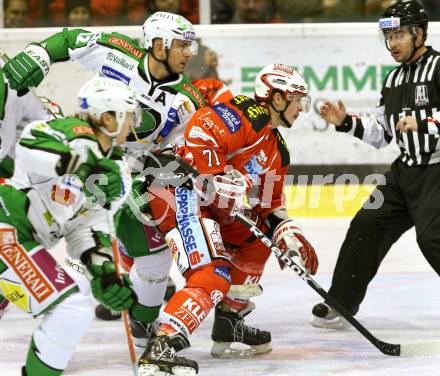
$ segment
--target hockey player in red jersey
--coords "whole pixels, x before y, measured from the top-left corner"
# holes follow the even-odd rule
[[[186,145],[179,153],[202,174],[211,174],[215,192],[208,195],[196,187],[192,189],[182,187],[171,188],[151,184],[149,188],[149,202],[153,218],[159,222],[159,228],[163,234],[186,281],[185,286],[174,294],[164,309],[162,324],[157,336],[151,340],[139,363],[141,374],[149,375],[156,370],[169,371],[175,365],[197,368],[197,362],[173,354],[189,345],[188,337],[201,323],[212,308],[216,307],[212,337],[214,344],[211,355],[222,357],[260,354],[270,351],[271,336],[269,332],[249,327],[244,322],[243,317],[252,310],[248,300],[235,297],[228,293],[231,285],[257,284],[261,276],[270,251],[233,217],[236,210],[245,210],[263,232],[270,235],[277,246],[292,256],[297,255],[304,266],[311,274],[315,274],[318,266],[317,254],[304,236],[298,224],[288,217],[284,204],[283,183],[290,162],[288,148],[277,127],[282,126],[290,128],[301,112],[307,112],[310,106],[310,99],[303,76],[283,64],[273,64],[264,68],[255,79],[255,99],[241,95],[228,101],[198,110],[194,115],[185,132]],[[237,353],[228,346],[233,342],[240,342],[249,346],[248,350]],[[252,209],[243,209],[243,199],[246,194]]]

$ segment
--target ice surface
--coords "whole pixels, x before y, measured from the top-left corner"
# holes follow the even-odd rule
[[[383,355],[355,330],[335,331],[313,328],[308,323],[312,306],[321,300],[319,296],[290,270],[280,272],[275,259],[271,258],[262,282],[264,289],[263,295],[254,299],[258,308],[247,318],[247,322],[272,332],[273,351],[261,357],[249,359],[230,360],[212,359],[208,353],[211,345],[210,330],[213,318],[211,314],[191,339],[192,347],[184,353],[199,362],[201,376],[267,376],[271,375],[282,376],[292,375],[299,376],[389,376],[440,375],[440,355],[419,357],[391,357]],[[411,343],[440,340],[440,280],[423,258],[416,244],[414,231],[403,236],[390,252],[372,283],[357,318],[379,339],[393,343]],[[116,376],[132,374],[122,322],[103,322],[96,319],[79,346],[65,374],[89,376]],[[31,332],[38,324],[38,322],[12,306],[0,322],[0,376],[18,376],[26,355]],[[329,287],[331,275],[338,251],[348,225],[348,220],[332,219],[316,220],[301,220],[305,233],[315,247],[320,258],[320,268],[316,279],[325,289]],[[181,284],[182,280],[176,276],[177,284]],[[61,246],[58,255],[62,258]]]

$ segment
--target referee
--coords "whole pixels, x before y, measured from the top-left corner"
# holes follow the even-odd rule
[[[415,226],[418,244],[424,256],[434,270],[440,275],[440,146],[439,142],[440,128],[440,53],[425,45],[428,22],[424,9],[415,1],[398,2],[386,9],[379,22],[387,49],[399,66],[390,72],[384,82],[378,109],[379,116],[360,117],[348,115],[341,100],[336,104],[325,102],[320,110],[321,117],[336,125],[336,130],[350,134],[378,148],[386,146],[394,138],[402,152],[386,174],[386,184],[379,186],[352,220],[339,254],[329,294],[341,303],[352,314],[356,313],[365,296],[368,284],[376,274],[380,264],[392,245],[404,232]],[[334,329],[343,327],[347,322],[325,302],[314,306],[311,323],[315,326]],[[383,197],[383,203],[379,208],[373,209],[367,206],[379,197]]]

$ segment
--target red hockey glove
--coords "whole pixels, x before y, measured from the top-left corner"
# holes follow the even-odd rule
[[[318,258],[312,245],[306,240],[302,231],[298,224],[291,219],[286,219],[277,226],[273,235],[273,241],[281,250],[291,257],[299,257],[302,266],[312,275],[316,274],[318,267]],[[282,270],[284,269],[285,265],[282,261],[278,261]]]
[[[243,174],[236,170],[232,170],[231,172],[223,175],[215,175],[213,181],[214,189],[213,196],[211,200],[211,205],[221,213],[228,216],[233,216],[235,212],[241,208],[243,204],[245,196],[250,187],[249,182]]]

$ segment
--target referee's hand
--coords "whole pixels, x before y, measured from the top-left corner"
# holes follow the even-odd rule
[[[330,123],[334,124],[336,126],[341,126],[347,114],[345,107],[342,101],[339,99],[337,104],[333,104],[333,103],[329,101],[325,101],[320,108],[320,116],[325,120]]]
[[[402,117],[399,121],[396,126],[396,129],[406,133],[409,131],[417,131],[418,127],[417,120],[416,118],[409,116],[405,116],[407,117]]]

